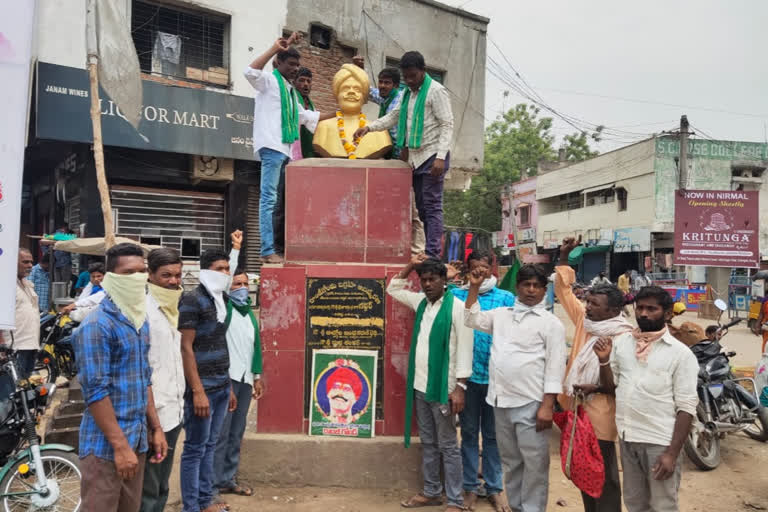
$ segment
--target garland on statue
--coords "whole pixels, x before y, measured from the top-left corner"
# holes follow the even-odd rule
[[[341,111],[336,112],[338,130],[342,145],[348,155],[348,159],[356,159],[357,157],[355,153],[360,142],[361,138],[354,138],[352,142],[348,142],[346,135],[343,115]],[[366,117],[363,113],[359,113],[359,128],[362,128],[366,126]]]

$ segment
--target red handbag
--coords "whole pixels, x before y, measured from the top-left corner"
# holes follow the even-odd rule
[[[563,472],[580,490],[594,498],[599,498],[602,494],[605,478],[604,462],[595,433],[586,412],[580,404],[582,400],[580,395],[574,399],[574,410],[555,413],[553,419],[561,431],[560,452]]]

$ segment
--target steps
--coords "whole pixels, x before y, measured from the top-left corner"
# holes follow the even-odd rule
[[[65,444],[74,447],[77,452],[79,444],[79,433],[82,416],[86,406],[84,401],[81,386],[76,378],[69,382],[68,388],[59,388],[58,393],[66,393],[66,397],[55,407],[52,418],[47,425],[44,438],[44,443],[56,443]]]

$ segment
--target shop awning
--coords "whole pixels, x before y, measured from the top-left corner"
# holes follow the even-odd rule
[[[571,265],[578,265],[582,263],[585,254],[610,251],[611,247],[610,245],[596,246],[579,246],[572,250],[569,255],[568,262]]]

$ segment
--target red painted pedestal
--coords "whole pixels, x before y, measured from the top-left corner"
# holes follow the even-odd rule
[[[329,159],[307,159],[289,165],[286,172],[286,265],[264,265],[261,274],[260,320],[263,355],[264,378],[268,391],[258,406],[258,431],[274,433],[307,433],[304,403],[307,325],[307,278],[318,278],[390,280],[410,258],[411,201],[411,170],[404,163],[393,161],[352,161]],[[385,295],[383,299],[385,316],[382,405],[383,417],[376,422],[376,435],[401,435],[403,431],[406,377],[413,316],[413,312]]]

